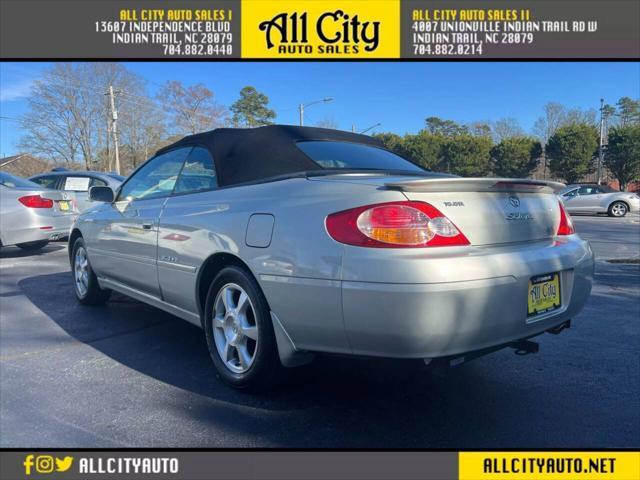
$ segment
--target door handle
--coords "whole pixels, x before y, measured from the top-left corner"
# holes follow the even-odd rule
[[[142,228],[145,230],[151,230],[154,224],[152,223],[154,222],[143,222],[142,224]]]

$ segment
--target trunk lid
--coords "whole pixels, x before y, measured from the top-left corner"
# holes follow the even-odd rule
[[[54,214],[54,216],[63,215],[71,215],[79,213],[74,192],[45,189],[41,190],[37,190],[25,188],[21,188],[19,189],[15,189],[18,193],[17,198],[27,195],[38,195],[46,199],[52,200],[55,203],[53,209],[42,209],[37,212],[40,214]]]
[[[450,219],[467,238],[472,245],[478,246],[542,240],[555,237],[560,220],[559,200],[555,193],[565,186],[559,183],[522,179],[435,177],[431,178],[368,176],[353,177],[337,176],[323,177],[324,181],[342,181],[372,184],[378,187],[400,191],[410,200],[427,202],[435,207]]]

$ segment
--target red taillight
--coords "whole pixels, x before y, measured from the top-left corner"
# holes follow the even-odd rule
[[[329,234],[336,241],[350,245],[381,248],[406,248],[469,245],[469,241],[448,218],[433,206],[424,202],[405,201],[363,206],[329,215],[326,220],[326,227]]]
[[[567,235],[571,235],[575,233],[575,231],[570,215],[566,211],[562,202],[559,200],[560,216],[560,222],[557,231],[556,235],[561,236]]]
[[[39,195],[29,195],[18,198],[18,200],[24,205],[29,208],[53,208],[53,204],[54,204],[53,200],[44,198]]]

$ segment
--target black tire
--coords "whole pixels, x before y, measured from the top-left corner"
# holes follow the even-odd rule
[[[278,353],[275,335],[270,315],[270,309],[262,291],[253,276],[245,269],[233,266],[222,269],[210,284],[206,299],[204,316],[205,335],[210,355],[217,370],[224,381],[234,388],[252,392],[270,389],[280,384],[286,377],[286,370],[281,363]],[[214,316],[216,300],[220,291],[230,284],[240,286],[249,298],[253,312],[252,319],[257,327],[257,339],[253,353],[252,362],[246,371],[239,373],[231,370],[223,361],[214,337]]]
[[[86,256],[86,248],[82,237],[78,237],[75,241],[73,246],[71,260],[71,265],[74,284],[74,291],[77,299],[82,305],[93,306],[103,305],[109,298],[112,290],[100,288],[97,278],[90,265],[88,257],[86,257],[86,267],[87,279],[86,291],[82,292],[76,279],[76,268],[75,264],[77,255],[79,250],[83,249]]]
[[[23,250],[28,251],[35,251],[40,250],[46,246],[49,242],[48,240],[40,240],[42,241],[37,241],[22,243],[17,244],[16,246]]]
[[[609,206],[607,214],[612,217],[621,218],[625,216],[628,212],[628,208],[627,204],[621,201],[615,201]]]

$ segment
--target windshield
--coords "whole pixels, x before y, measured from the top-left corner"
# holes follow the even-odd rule
[[[346,142],[330,141],[304,141],[296,143],[297,147],[301,150],[317,164],[324,169],[347,169],[352,170],[365,169],[420,172],[425,172],[425,170],[405,159],[387,150],[363,144]]]
[[[20,188],[41,189],[42,187],[35,183],[25,179],[9,174],[5,172],[0,172],[0,185],[10,188]]]

